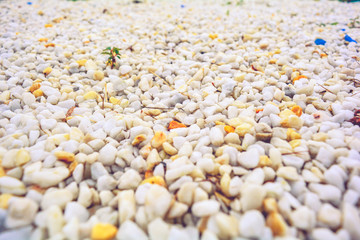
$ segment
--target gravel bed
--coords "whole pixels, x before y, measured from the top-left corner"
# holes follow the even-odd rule
[[[0,239],[54,239],[131,240],[160,239],[290,239],[351,240],[360,239],[360,109],[360,26],[359,22],[360,3],[347,4],[334,1],[148,1],[138,4],[122,1],[19,0],[0,2]],[[119,48],[119,57],[112,68],[107,62],[109,56],[101,53],[108,47]]]

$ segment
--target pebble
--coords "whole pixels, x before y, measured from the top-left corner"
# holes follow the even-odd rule
[[[147,218],[150,221],[158,217],[159,217],[163,218],[168,210],[170,206],[172,198],[170,193],[163,187],[156,185],[152,185],[147,192],[145,199],[145,210]]]
[[[149,238],[152,239],[167,240],[169,235],[169,225],[160,218],[157,218],[155,219],[149,223],[148,228]]]
[[[295,226],[300,229],[305,230],[310,230],[314,228],[316,224],[316,216],[314,211],[305,206],[301,206],[291,213],[290,218],[294,226]]]
[[[241,192],[241,196],[240,200],[242,207],[244,211],[255,209],[259,209],[262,204],[263,199],[264,199],[266,194],[266,190],[261,186],[253,184],[244,184],[242,187]]]
[[[124,190],[126,191],[121,191],[118,195],[119,202],[118,203],[118,211],[120,225],[121,224],[128,220],[133,220],[135,216],[136,212],[136,206],[135,199],[135,195],[133,190]]]
[[[102,71],[98,70],[94,72],[93,75],[93,79],[99,81],[103,80],[104,78],[104,73]]]
[[[219,128],[215,127],[213,127],[210,131],[210,137],[211,143],[215,146],[221,146],[224,142],[224,136],[222,132]]]
[[[140,183],[142,179],[138,172],[132,169],[131,169],[127,171],[120,177],[119,182],[118,188],[121,189],[135,189]]]
[[[246,211],[244,215],[241,218],[239,225],[239,230],[242,236],[246,237],[247,238],[257,238],[259,239],[263,237],[265,229],[265,220],[263,216],[259,211],[255,210],[249,210],[251,211]]]
[[[321,200],[325,201],[329,201],[337,205],[338,204],[340,203],[341,195],[341,191],[337,188],[331,185],[319,184],[315,183],[311,183],[309,186],[309,189],[317,194]]]
[[[137,224],[131,221],[126,221],[121,225],[119,230],[116,236],[117,239],[122,240],[148,240],[148,238],[147,236],[142,229],[137,226]]]
[[[333,207],[331,204],[325,203],[326,204],[322,205],[318,213],[317,219],[322,223],[328,226],[333,229],[336,229],[341,223],[341,213],[338,209]]]
[[[200,201],[193,204],[192,209],[191,209],[193,214],[198,217],[210,216],[211,215],[216,214],[219,210],[220,209],[220,205],[217,201],[213,200],[203,200],[205,201]]]
[[[346,203],[345,203],[342,210],[342,221],[343,227],[346,231],[347,230],[351,237],[351,239],[358,239],[360,236],[360,231],[358,227],[360,223],[360,218],[358,213],[355,207],[350,204]]]
[[[30,225],[33,221],[38,210],[38,204],[32,200],[25,198],[13,198],[10,202],[7,216],[5,222],[6,227],[9,228],[16,228],[25,226]]]
[[[110,144],[106,144],[99,152],[99,156],[98,160],[105,165],[111,165],[115,163],[116,153],[117,155],[117,149],[113,146]]]
[[[114,226],[110,224],[98,223],[92,228],[91,233],[91,239],[108,240],[114,239],[118,231],[118,229]]]
[[[245,152],[241,153],[239,156],[238,161],[240,165],[248,169],[254,168],[258,165],[260,158],[259,154],[257,150],[253,148],[254,149],[250,149]]]
[[[12,177],[4,176],[2,177],[0,177],[0,192],[2,193],[6,193],[18,195],[24,195],[26,192],[27,191],[25,186],[24,183],[17,179]]]
[[[72,194],[69,190],[65,189],[58,189],[60,190],[49,191],[45,193],[42,199],[41,204],[41,208],[44,210],[48,208],[53,205],[57,205],[58,206],[62,209],[64,209],[67,203],[69,203],[72,199],[73,198]]]
[[[89,211],[82,205],[76,202],[68,202],[66,205],[64,213],[64,219],[68,222],[69,222],[74,218],[75,218],[80,222],[86,222],[88,219],[90,215]]]

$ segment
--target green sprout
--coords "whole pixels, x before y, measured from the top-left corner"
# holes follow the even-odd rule
[[[354,18],[351,18],[349,24],[348,22],[348,27],[351,28],[359,28],[360,26],[360,16],[358,16]]]
[[[116,56],[119,59],[121,59],[119,51],[119,48],[113,47],[107,47],[106,50],[105,48],[101,54],[109,55],[108,59],[106,63],[107,66],[111,65],[111,69],[113,69],[116,63]]]

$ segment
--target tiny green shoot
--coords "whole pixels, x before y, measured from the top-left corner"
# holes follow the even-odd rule
[[[101,54],[108,55],[109,55],[108,59],[106,63],[107,66],[111,66],[111,69],[113,69],[116,63],[116,58],[121,59],[119,51],[119,48],[113,47],[106,47]]]

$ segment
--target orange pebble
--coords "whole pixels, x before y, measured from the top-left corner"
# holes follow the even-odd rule
[[[231,126],[227,125],[224,127],[225,132],[230,133],[231,133],[235,132],[235,128]]]
[[[292,107],[291,110],[293,112],[299,117],[302,115],[302,108],[300,106],[296,105]]]
[[[188,127],[184,124],[180,123],[176,121],[172,121],[169,123],[168,130],[179,128],[185,128]]]
[[[46,48],[49,47],[55,47],[55,44],[53,43],[49,43],[44,45]]]
[[[255,110],[256,112],[257,113],[258,113],[264,110],[263,108],[260,108]]]
[[[302,78],[309,78],[303,75],[300,75],[296,77],[293,79],[293,85],[295,82],[296,81]]]
[[[151,177],[153,177],[153,173],[152,170],[146,170],[145,175],[145,179],[147,179]]]
[[[29,89],[30,92],[32,93],[36,90],[40,88],[42,86],[38,83],[34,83]]]

